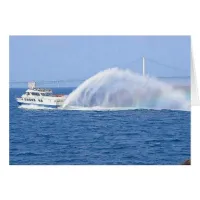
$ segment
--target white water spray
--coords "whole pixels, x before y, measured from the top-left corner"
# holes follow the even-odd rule
[[[75,90],[69,95],[64,104],[62,108],[69,109],[96,109],[94,108],[103,109],[123,109],[129,108],[138,109],[170,109],[189,110],[189,103],[186,97],[185,92],[180,90],[176,90],[170,85],[153,78],[142,76],[133,72],[129,70],[125,70],[117,68],[112,68],[104,71],[100,72],[88,79],[84,82]]]

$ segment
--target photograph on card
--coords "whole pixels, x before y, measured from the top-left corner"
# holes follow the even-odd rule
[[[191,165],[191,88],[190,79],[191,57],[191,36],[75,36],[34,36],[18,35],[9,37],[9,61],[10,65],[9,76],[9,160],[9,165],[183,165]]]

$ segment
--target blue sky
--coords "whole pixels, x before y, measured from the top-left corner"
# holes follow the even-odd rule
[[[10,36],[10,81],[51,80],[83,79],[87,78],[104,69],[114,67],[129,68],[137,72],[141,72],[142,66],[141,60],[136,60],[143,56],[157,61],[164,64],[175,67],[180,68],[180,70],[176,70],[153,63],[147,60],[146,63],[146,69],[149,74],[153,76],[181,76],[190,75],[190,36]],[[132,63],[130,62],[135,60],[137,61]]]

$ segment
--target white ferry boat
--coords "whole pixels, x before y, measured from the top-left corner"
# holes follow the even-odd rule
[[[62,106],[67,96],[67,95],[60,94],[54,95],[53,94],[52,90],[50,89],[36,88],[36,83],[34,82],[29,82],[28,85],[28,90],[25,91],[27,92],[20,97],[21,98],[16,98],[17,101],[19,105],[35,105],[45,107],[57,108]]]

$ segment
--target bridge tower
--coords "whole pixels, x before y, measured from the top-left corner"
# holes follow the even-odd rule
[[[143,76],[145,76],[145,57],[142,57],[143,64],[143,68],[142,73],[143,71]]]

